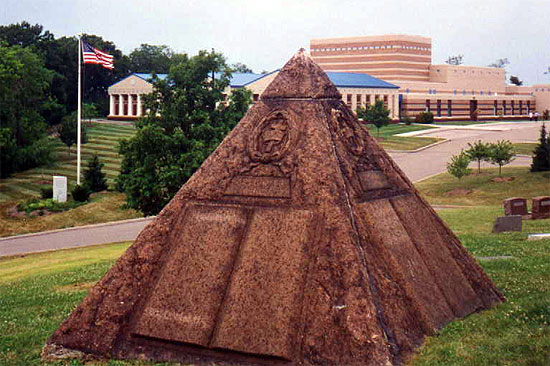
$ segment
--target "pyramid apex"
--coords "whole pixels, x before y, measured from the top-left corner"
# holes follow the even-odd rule
[[[325,98],[336,99],[340,99],[341,96],[336,87],[330,80],[324,71],[313,61],[304,48],[300,48],[296,54],[288,61],[270,85],[266,89],[260,98],[265,99],[294,98],[305,98],[320,99]]]

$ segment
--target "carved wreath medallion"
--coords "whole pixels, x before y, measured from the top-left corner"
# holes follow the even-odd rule
[[[265,117],[253,130],[248,141],[248,147],[250,158],[254,161],[264,163],[275,162],[281,160],[289,151],[295,140],[295,133],[291,127],[291,119],[287,111],[275,110]]]

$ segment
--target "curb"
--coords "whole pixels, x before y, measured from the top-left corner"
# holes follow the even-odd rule
[[[104,223],[95,224],[58,229],[40,232],[24,234],[5,237],[0,237],[0,242],[8,240],[45,235],[61,232],[83,229],[99,227],[110,226],[121,224],[146,221],[151,221],[157,217],[155,216],[150,216],[148,217],[123,220]]]
[[[442,141],[438,141],[423,147],[413,150],[385,150],[386,152],[391,153],[416,153],[427,149],[433,147],[452,141],[448,139],[443,139]]]

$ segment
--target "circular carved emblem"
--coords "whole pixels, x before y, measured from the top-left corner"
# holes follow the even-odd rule
[[[363,138],[363,134],[361,132],[360,127],[355,124],[352,117],[339,110],[333,110],[333,117],[336,122],[336,129],[337,133],[344,144],[349,151],[353,154],[357,156],[361,155],[363,153],[365,146]]]
[[[290,119],[286,111],[274,111],[264,118],[253,130],[248,142],[249,153],[252,160],[264,163],[280,160],[289,150],[292,144],[293,136],[291,129]]]

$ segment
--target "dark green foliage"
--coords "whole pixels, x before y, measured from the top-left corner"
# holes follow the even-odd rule
[[[59,129],[59,137],[62,142],[68,147],[70,153],[71,146],[77,143],[77,112],[73,112],[63,118],[61,126]],[[81,144],[87,143],[87,128],[85,124],[81,122]]]
[[[0,45],[0,177],[6,177],[15,172],[44,164],[51,161],[53,149],[46,136],[46,124],[40,112],[48,99],[46,94],[52,78],[52,73],[44,67],[43,61],[31,49],[18,46],[7,47]]]
[[[543,111],[542,115],[542,119],[545,120],[550,120],[550,110],[547,109]]]
[[[88,200],[91,192],[89,188],[85,185],[75,185],[71,191],[71,194],[74,201],[83,202],[89,201]]]
[[[480,173],[480,167],[481,161],[489,161],[490,149],[489,144],[485,143],[479,140],[473,144],[468,143],[469,148],[465,152],[471,160],[476,160],[478,163],[478,173]]]
[[[168,76],[165,80],[154,79],[154,92],[144,98],[146,107],[150,109],[150,113],[136,122],[137,132],[133,138],[120,142],[120,153],[123,157],[120,175],[117,182],[117,187],[126,194],[129,207],[138,209],[146,215],[157,214],[217,146],[247,111],[250,101],[250,92],[245,90],[237,90],[232,93],[228,103],[222,103],[224,89],[228,86],[230,75],[223,55],[213,52],[202,51],[196,56],[176,55],[177,63],[171,67]],[[217,71],[220,76],[213,80],[210,76]]]
[[[41,187],[40,190],[41,194],[41,198],[46,199],[52,198],[53,196],[53,190],[52,186],[49,186],[45,187]]]
[[[468,154],[461,150],[461,153],[457,155],[453,155],[450,162],[447,163],[447,171],[452,175],[459,179],[471,173],[471,171],[468,167],[470,160]]]
[[[380,128],[389,124],[390,120],[389,116],[390,112],[385,106],[384,101],[380,100],[377,100],[374,105],[371,105],[365,108],[359,108],[357,111],[357,116],[365,122],[369,122],[375,125],[377,129],[377,136],[379,136],[379,132]]]
[[[511,162],[515,156],[513,144],[507,140],[501,140],[494,143],[489,144],[489,160],[490,162],[499,166],[499,175],[501,175],[502,166],[507,164]]]
[[[36,211],[41,211],[46,210],[52,212],[61,212],[69,210],[78,207],[82,205],[84,201],[80,202],[75,200],[74,201],[60,202],[56,202],[51,198],[52,197],[40,200],[35,198],[24,202],[17,205],[17,211],[29,213]]]
[[[536,147],[533,153],[531,168],[531,172],[544,171],[550,171],[550,133],[547,134],[545,125],[543,124],[541,128],[540,134],[539,143]]]
[[[106,176],[102,171],[104,164],[100,162],[98,156],[94,154],[92,158],[88,162],[87,167],[84,173],[84,180],[85,184],[91,191],[95,192],[99,192],[107,189],[108,188]]]
[[[420,112],[415,118],[415,122],[418,123],[429,124],[433,123],[434,119],[434,116],[432,112]]]
[[[171,59],[174,53],[167,45],[156,45],[142,44],[139,48],[134,49],[128,56],[130,69],[132,72],[141,73],[168,73],[171,65]]]
[[[511,84],[513,84],[517,86],[520,86],[524,83],[516,76],[511,75],[509,80]]]
[[[253,73],[252,69],[251,69],[243,63],[238,62],[236,63],[231,65],[231,68],[232,72],[237,73]]]

